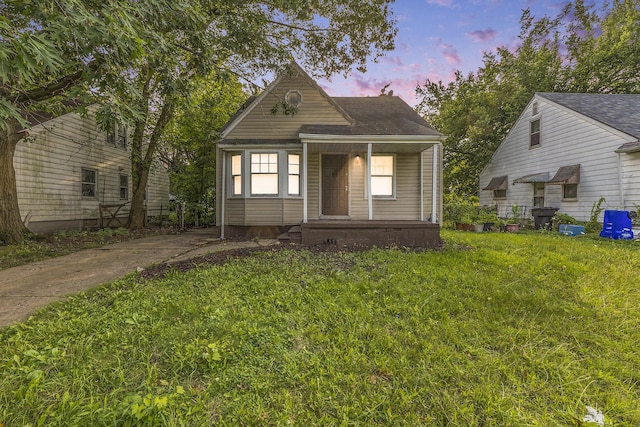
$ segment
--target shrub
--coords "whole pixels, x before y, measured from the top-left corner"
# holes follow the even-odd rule
[[[602,203],[605,202],[605,198],[601,197],[598,201],[594,203],[591,209],[590,219],[585,225],[585,231],[593,233],[601,231],[602,225],[600,221],[599,222],[599,217],[601,213],[605,208],[601,207]]]

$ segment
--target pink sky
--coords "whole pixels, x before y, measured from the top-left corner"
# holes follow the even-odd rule
[[[428,79],[446,82],[452,81],[456,69],[466,73],[477,70],[482,64],[483,52],[489,52],[500,46],[516,46],[520,29],[519,21],[523,9],[530,8],[534,16],[541,17],[546,14],[555,17],[568,1],[562,0],[396,0],[393,7],[399,30],[396,40],[396,49],[374,63],[370,63],[365,74],[353,71],[348,79],[338,76],[329,80],[320,80],[319,84],[332,96],[377,96],[385,85],[390,84],[387,90],[391,90],[412,106],[418,102],[415,93],[415,87]],[[587,4],[602,4],[604,0],[587,0]]]

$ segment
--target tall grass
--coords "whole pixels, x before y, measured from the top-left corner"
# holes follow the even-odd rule
[[[537,235],[444,232],[446,250],[419,252],[377,249],[359,253],[337,252],[329,253],[289,250],[261,254],[144,283],[132,276],[50,307],[27,322],[0,331],[0,421],[7,425],[231,425],[373,425],[532,426],[581,425],[588,404],[604,413],[607,425],[640,426],[640,290],[637,282],[640,260],[637,243]]]

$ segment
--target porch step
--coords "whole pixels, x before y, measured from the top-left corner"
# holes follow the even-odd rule
[[[301,227],[296,225],[291,227],[287,232],[281,234],[278,238],[279,242],[283,244],[296,243],[301,243],[302,239],[301,234]]]

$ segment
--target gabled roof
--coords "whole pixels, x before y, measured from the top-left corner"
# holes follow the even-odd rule
[[[336,111],[344,117],[347,122],[353,123],[353,119],[318,85],[316,81],[309,76],[296,62],[290,62],[289,68],[280,73],[276,79],[263,91],[257,96],[250,97],[222,128],[221,132],[223,139],[239,123],[270,93],[281,82],[283,78],[289,77],[293,74],[297,74],[305,80],[311,86],[316,89],[321,96],[334,107]]]
[[[636,138],[640,138],[640,94],[598,94],[576,93],[551,93],[539,92],[536,95],[575,111],[590,118]]]
[[[332,99],[355,121],[352,125],[302,125],[300,132],[306,134],[353,135],[410,135],[443,136],[430,126],[427,122],[399,97],[382,95],[375,97],[336,97]]]

